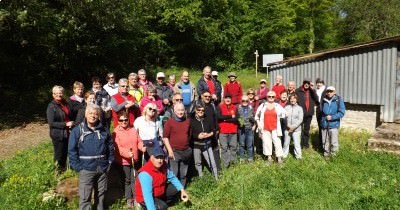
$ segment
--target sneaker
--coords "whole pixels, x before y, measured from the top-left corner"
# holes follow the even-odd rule
[[[244,159],[242,158],[240,158],[239,161],[239,163],[244,163]]]
[[[278,157],[277,160],[278,164],[281,164],[282,166],[283,162],[282,157]]]
[[[134,204],[134,200],[132,199],[127,199],[127,208],[129,209],[133,209],[135,207]]]
[[[268,156],[268,158],[266,164],[268,166],[273,164],[273,160],[271,156]]]

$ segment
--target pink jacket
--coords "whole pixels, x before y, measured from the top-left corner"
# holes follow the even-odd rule
[[[132,164],[132,160],[129,154],[130,154],[130,150],[132,150],[133,156],[134,161],[137,161],[139,157],[138,153],[138,149],[142,149],[142,141],[140,138],[136,129],[132,127],[133,128],[122,128],[121,126],[117,126],[114,130],[113,134],[113,138],[114,142],[115,152],[114,154],[116,163],[120,165],[130,165]]]

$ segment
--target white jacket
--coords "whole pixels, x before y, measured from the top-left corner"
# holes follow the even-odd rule
[[[264,104],[259,105],[255,115],[255,119],[257,123],[259,131],[262,132],[264,127],[264,114],[267,108],[266,103],[269,103],[267,102],[262,103]],[[282,106],[277,103],[274,103],[275,107],[275,110],[277,114],[277,134],[278,136],[282,136],[282,132],[280,122],[280,118],[283,118],[287,116],[287,112],[286,111]]]

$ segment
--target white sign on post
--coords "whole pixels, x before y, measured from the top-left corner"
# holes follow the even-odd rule
[[[267,64],[276,62],[283,61],[283,54],[263,54],[263,67],[268,67]]]

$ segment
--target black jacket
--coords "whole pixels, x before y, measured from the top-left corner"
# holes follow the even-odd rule
[[[309,110],[307,111],[305,106],[306,94],[302,87],[300,87],[296,89],[296,93],[298,97],[298,103],[303,109],[304,117],[314,116],[314,107],[315,105],[319,105],[318,97],[316,93],[313,89],[309,89],[310,93],[309,98]]]
[[[67,139],[68,137],[68,130],[66,126],[65,119],[65,114],[62,110],[61,105],[57,104],[54,100],[49,103],[46,111],[47,121],[49,125],[50,129],[50,137],[51,137],[53,141],[62,141]],[[71,111],[70,112],[68,117],[71,121]],[[70,107],[67,103],[67,106],[70,111]]]

